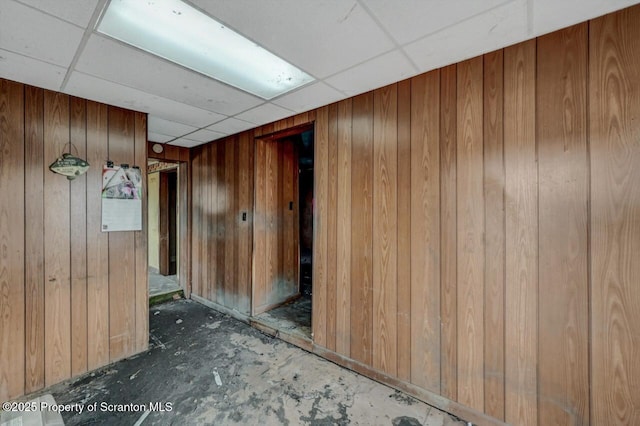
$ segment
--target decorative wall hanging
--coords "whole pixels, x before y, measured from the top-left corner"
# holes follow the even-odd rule
[[[49,168],[52,172],[66,176],[70,181],[81,175],[87,172],[90,166],[87,161],[71,154],[71,146],[75,149],[77,155],[78,151],[77,148],[70,142],[64,145],[63,150],[68,144],[70,152],[64,153],[51,164]]]
[[[125,231],[135,231],[142,230],[142,177],[140,168],[136,166],[130,168],[128,164],[117,166],[110,162],[103,166],[102,183],[102,232]]]

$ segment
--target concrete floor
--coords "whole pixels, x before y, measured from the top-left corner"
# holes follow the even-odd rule
[[[399,426],[428,425],[433,426],[466,424],[443,412],[387,387],[277,339],[266,336],[245,324],[190,300],[179,300],[150,308],[150,348],[147,352],[111,365],[78,379],[48,388],[42,394],[51,393],[59,404],[79,404],[85,408],[83,412],[64,412],[63,417],[66,425],[100,424],[107,425],[132,425],[143,418],[142,425],[165,425],[204,424],[227,425],[387,425]],[[149,403],[159,403],[166,411],[148,411]],[[97,404],[97,410],[89,412],[91,404]]]
[[[153,268],[149,268],[148,273],[149,293],[149,297],[175,292],[180,290],[181,288],[178,283],[177,276],[175,275],[166,276],[160,275],[158,271]]]
[[[274,328],[307,339],[311,339],[311,325],[312,303],[311,297],[303,294],[301,297],[284,305],[261,314],[256,317],[257,320]]]

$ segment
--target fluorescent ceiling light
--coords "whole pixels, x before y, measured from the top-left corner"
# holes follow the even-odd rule
[[[179,0],[111,0],[97,28],[99,32],[260,97],[268,100],[301,86],[313,80],[311,76],[261,47],[203,13]]]

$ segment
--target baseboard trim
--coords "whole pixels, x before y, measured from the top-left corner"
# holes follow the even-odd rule
[[[222,313],[230,316],[240,321],[250,325],[249,316],[238,311],[231,309],[219,304],[203,298],[191,292],[191,299],[199,303],[215,310]]]

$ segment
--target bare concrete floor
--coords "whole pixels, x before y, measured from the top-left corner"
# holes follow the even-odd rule
[[[181,288],[178,283],[177,277],[176,275],[164,276],[158,273],[158,271],[153,268],[149,268],[148,273],[149,293],[149,297],[175,292],[180,290]]]
[[[311,339],[311,327],[312,301],[310,296],[304,295],[297,299],[284,305],[261,314],[256,317],[256,319],[276,329],[308,339]]]
[[[52,393],[59,404],[78,404],[84,408],[83,412],[64,412],[63,417],[67,425],[99,424],[110,425],[132,425],[141,420],[143,425],[192,425],[201,424],[230,425],[431,425],[461,425],[465,423],[410,397],[279,340],[265,335],[243,323],[189,300],[179,300],[150,308],[150,349],[144,353],[108,366],[81,378],[46,389],[42,393]],[[95,406],[93,413],[87,410]]]

